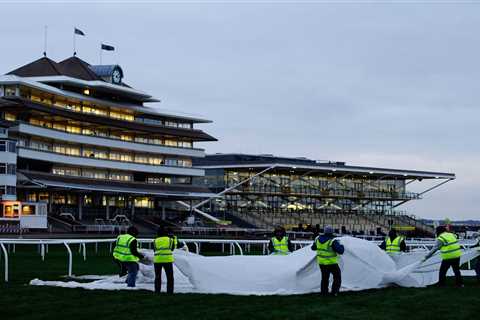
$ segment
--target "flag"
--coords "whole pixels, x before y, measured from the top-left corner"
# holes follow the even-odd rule
[[[109,51],[113,51],[116,49],[112,46],[108,45],[102,43],[101,45],[101,49],[104,50]]]
[[[85,36],[85,33],[81,30],[77,28],[74,28],[74,34],[78,35]]]

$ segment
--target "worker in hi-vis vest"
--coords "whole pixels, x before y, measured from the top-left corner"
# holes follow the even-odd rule
[[[380,244],[380,248],[390,255],[394,255],[402,252],[406,252],[407,250],[405,239],[401,236],[397,234],[396,230],[392,229],[393,230],[390,230],[388,235],[382,243]]]
[[[270,240],[268,247],[270,254],[277,255],[287,255],[291,252],[294,251],[293,245],[291,243],[289,239],[286,235],[286,229],[281,226],[277,226],[274,231],[274,235]]]
[[[339,261],[339,255],[344,254],[344,247],[337,238],[336,240],[333,232],[333,228],[327,225],[324,229],[324,234],[319,236],[315,239],[311,249],[317,252],[317,259],[321,272],[322,277],[321,282],[321,295],[328,295],[330,274],[333,274],[333,281],[331,294],[336,297],[340,290],[341,284],[341,270],[338,263]]]
[[[161,285],[162,269],[166,270],[165,271],[167,282],[167,293],[172,295],[174,288],[174,284],[173,265],[174,259],[173,252],[177,247],[177,242],[171,231],[171,230],[162,226],[157,230],[157,236],[154,242],[154,256],[153,263],[154,261],[155,279],[155,293],[161,293]]]
[[[457,236],[450,232],[448,232],[445,226],[440,226],[436,228],[437,240],[435,245],[431,251],[425,256],[424,261],[430,258],[436,251],[440,250],[442,260],[439,272],[439,286],[444,286],[446,281],[446,275],[449,268],[452,267],[455,277],[456,285],[462,288],[463,284],[460,269],[460,259],[462,255],[462,251],[461,247],[458,242]]]
[[[126,282],[128,287],[135,287],[137,274],[139,269],[138,261],[143,259],[145,257],[137,251],[138,245],[136,237],[138,236],[138,230],[132,226],[127,229],[127,233],[118,236],[116,242],[113,254],[114,259],[120,262],[121,268],[125,268],[128,272]]]

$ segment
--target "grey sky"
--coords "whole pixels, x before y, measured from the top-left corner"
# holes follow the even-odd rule
[[[390,4],[274,3],[219,3],[67,4],[8,4],[0,2],[1,19],[0,72],[4,73],[41,56],[43,49],[43,27],[48,24],[48,56],[57,61],[72,54],[72,30],[75,25],[88,35],[77,40],[78,56],[91,63],[99,63],[99,41],[114,45],[118,51],[103,54],[103,63],[121,63],[125,73],[125,81],[162,99],[159,107],[202,115],[215,122],[201,127],[221,141],[201,145],[209,152],[270,153],[287,156],[305,156],[317,159],[338,160],[353,164],[452,172],[457,173],[457,179],[406,207],[409,213],[424,217],[479,218],[476,201],[480,183],[480,154],[478,143],[480,110],[477,106],[479,100],[480,49],[478,31],[480,27],[480,4],[455,4],[396,3]]]

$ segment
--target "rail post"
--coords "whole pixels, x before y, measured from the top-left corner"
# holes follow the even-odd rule
[[[70,278],[72,275],[72,262],[73,264],[72,252],[69,246],[66,242],[63,242],[63,243],[67,250],[69,256],[68,275]]]
[[[6,249],[3,243],[0,243],[0,246],[3,252],[4,256],[4,271],[5,269],[4,277],[4,281],[7,282],[8,282],[9,278],[8,269],[8,254]]]

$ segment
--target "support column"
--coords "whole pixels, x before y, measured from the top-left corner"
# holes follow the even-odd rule
[[[108,195],[104,196],[106,197],[106,219],[108,220],[110,219],[109,210],[109,197]]]
[[[165,205],[164,201],[161,202],[162,212],[162,220],[166,220]]]
[[[132,222],[134,220],[135,212],[135,197],[132,197],[131,206],[131,218]]]
[[[52,193],[53,192],[49,191],[48,196],[48,213],[52,214],[52,204],[53,200]]]
[[[78,219],[81,220],[83,219],[83,203],[84,197],[83,199],[83,194],[79,194],[78,197]]]

